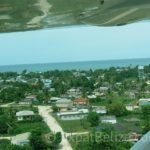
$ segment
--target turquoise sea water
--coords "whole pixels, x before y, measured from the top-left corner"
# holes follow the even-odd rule
[[[0,66],[0,72],[4,72],[11,71],[20,72],[26,69],[26,70],[35,72],[36,71],[40,72],[45,71],[58,69],[61,70],[70,70],[74,69],[81,70],[85,70],[94,69],[92,70],[99,69],[103,69],[111,67],[124,67],[131,66],[133,67],[137,65],[149,65],[150,63],[150,58],[147,58],[143,59],[128,59],[116,60],[112,60],[94,61],[77,62],[73,62],[57,63],[33,64],[18,65]]]

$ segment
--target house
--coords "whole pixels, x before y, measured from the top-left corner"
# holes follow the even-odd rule
[[[88,105],[89,103],[89,101],[85,98],[80,98],[73,101],[74,106],[75,105]]]
[[[134,105],[126,105],[126,109],[129,111],[133,111],[140,108],[138,107],[140,106]]]
[[[44,88],[51,88],[52,80],[48,79],[42,79],[43,85],[44,83]]]
[[[99,89],[101,93],[106,93],[107,91],[108,93],[109,87],[100,87],[100,89]]]
[[[51,97],[49,101],[47,102],[49,103],[53,103],[54,104],[58,101],[62,99],[59,97]]]
[[[97,113],[98,114],[106,114],[107,112],[107,110],[105,106],[92,106],[93,111]]]
[[[18,82],[27,83],[27,81],[23,79],[21,75],[20,75],[16,77],[16,81]]]
[[[81,92],[79,88],[75,89],[77,88],[72,88],[68,90],[67,93],[71,99],[73,96],[74,98],[79,97],[80,97],[82,93]]]
[[[100,118],[101,123],[105,123],[116,124],[117,122],[117,120],[115,116],[104,116]]]
[[[97,96],[93,94],[94,95],[88,95],[87,98],[90,99],[96,99],[97,97]]]
[[[62,120],[79,120],[85,118],[89,112],[88,109],[79,109],[81,110],[74,111],[57,113],[57,116]]]
[[[130,150],[149,150],[150,148],[150,131],[142,137]]]
[[[73,102],[71,100],[67,99],[61,99],[56,101],[56,105],[59,109],[59,111],[66,111],[71,109],[73,105]]]
[[[55,92],[56,91],[55,88],[51,88],[50,87],[49,92]]]
[[[150,106],[150,98],[146,99],[142,98],[143,99],[139,99],[139,106]]]
[[[28,145],[30,141],[29,142],[29,138],[31,134],[32,133],[28,132],[26,133],[20,134],[12,137],[11,140],[11,144],[16,145],[22,146],[27,145]]]
[[[20,121],[28,120],[32,120],[33,116],[34,116],[34,112],[33,111],[23,110],[25,111],[20,111],[16,113],[17,120]]]
[[[30,105],[34,102],[37,102],[38,101],[36,95],[28,95],[30,96],[26,96],[25,99],[24,99],[18,103],[21,105]]]

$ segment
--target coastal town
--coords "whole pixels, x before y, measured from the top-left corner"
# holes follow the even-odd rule
[[[97,150],[101,149],[114,150],[137,150],[137,145],[142,147],[142,139],[145,135],[149,137],[150,123],[150,64],[149,66],[123,67],[112,67],[108,69],[90,70],[57,70],[42,72],[29,72],[25,70],[19,73],[15,72],[1,72],[0,75],[0,150],[54,150],[58,149],[65,150]],[[90,138],[92,134],[93,139]]]

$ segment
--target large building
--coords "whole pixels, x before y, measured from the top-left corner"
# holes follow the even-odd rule
[[[58,113],[57,112],[57,116],[62,120],[67,120],[65,121],[70,120],[79,120],[85,118],[89,112],[88,109],[81,109],[77,111],[64,112]]]

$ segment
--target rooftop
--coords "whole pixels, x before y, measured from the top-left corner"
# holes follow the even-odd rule
[[[16,113],[16,115],[17,117],[22,116],[30,116],[34,115],[34,112],[33,111],[23,110],[25,111],[20,111]]]

